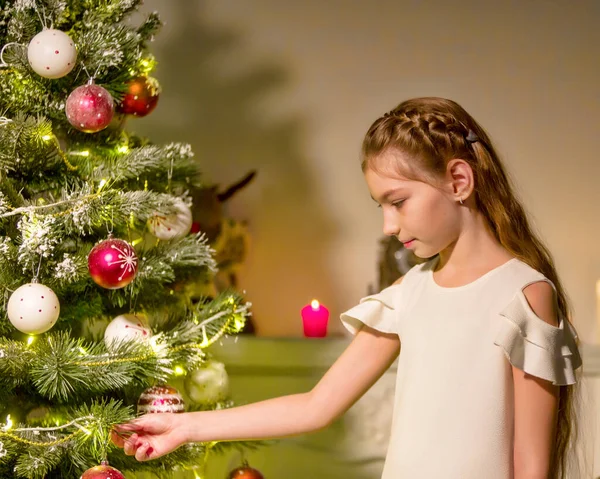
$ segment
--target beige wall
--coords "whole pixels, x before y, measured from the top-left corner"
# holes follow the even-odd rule
[[[334,331],[340,331],[336,316],[363,296],[376,278],[375,262],[382,221],[363,183],[357,157],[360,140],[372,120],[405,98],[424,95],[446,96],[459,102],[481,122],[495,140],[537,225],[554,253],[557,265],[575,306],[576,323],[585,342],[596,340],[595,283],[600,277],[600,162],[595,154],[600,150],[600,73],[598,51],[600,44],[600,3],[596,0],[463,1],[241,0],[146,0],[145,10],[159,10],[167,24],[151,48],[160,62],[156,75],[164,88],[157,110],[147,118],[131,121],[131,127],[158,142],[190,141],[209,178],[225,185],[255,167],[259,173],[255,183],[230,203],[229,213],[252,223],[253,248],[242,275],[242,285],[253,303],[257,325],[261,335],[301,335],[300,308],[315,296],[332,309]]]

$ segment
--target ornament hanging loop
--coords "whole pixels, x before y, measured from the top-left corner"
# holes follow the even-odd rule
[[[113,237],[114,223],[114,210],[112,205],[109,205],[108,207],[111,213],[110,222],[107,219],[106,224],[108,237],[109,239]]]
[[[52,21],[50,22],[50,26],[47,25],[48,21],[43,5],[39,5],[42,11],[42,15],[40,15],[40,11],[38,8],[38,2],[33,1],[35,7],[33,7],[39,18],[41,23],[44,30],[48,29],[52,29],[53,25]]]
[[[167,188],[166,188],[168,193],[172,192],[171,191],[171,187],[173,171],[174,162],[174,158],[171,158],[170,162],[170,166],[168,172],[168,177]]]
[[[6,62],[3,57],[5,51],[7,47],[14,45],[19,45],[17,46],[23,47],[24,46],[16,42],[12,42],[5,44],[0,51],[0,68],[4,68],[12,66]]]
[[[37,272],[35,269],[33,264],[32,262],[33,277],[31,281],[31,283],[39,283],[39,274],[41,267],[42,260],[42,256],[40,253],[39,261],[37,269]]]

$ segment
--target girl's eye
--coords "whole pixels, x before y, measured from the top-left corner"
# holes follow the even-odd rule
[[[406,199],[401,199],[403,200],[394,201],[396,202],[391,203],[391,207],[392,206],[396,208],[397,208],[401,207],[405,200]],[[380,208],[383,206],[381,204],[377,204],[377,207]]]

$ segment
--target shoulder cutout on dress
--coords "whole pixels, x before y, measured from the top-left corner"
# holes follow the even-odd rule
[[[559,318],[558,326],[553,326],[536,315],[529,304],[522,288],[500,313],[499,318],[501,322],[494,344],[502,348],[511,364],[529,374],[550,381],[556,385],[570,385],[576,382],[575,370],[581,366],[582,362],[577,344],[577,337],[576,332],[570,322],[563,318]]]
[[[395,298],[399,291],[400,284],[395,284],[383,290],[377,294],[368,296],[361,299],[358,305],[341,314],[340,318],[344,326],[354,335],[365,325],[382,332],[387,333],[398,333],[397,323],[396,325],[398,312],[394,306],[397,302]]]

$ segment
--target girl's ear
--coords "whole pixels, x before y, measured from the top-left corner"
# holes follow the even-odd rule
[[[474,177],[472,168],[465,160],[459,159],[453,159],[448,162],[446,170],[446,178],[449,185],[451,194],[453,195],[456,201],[465,201],[472,195],[474,188]]]

